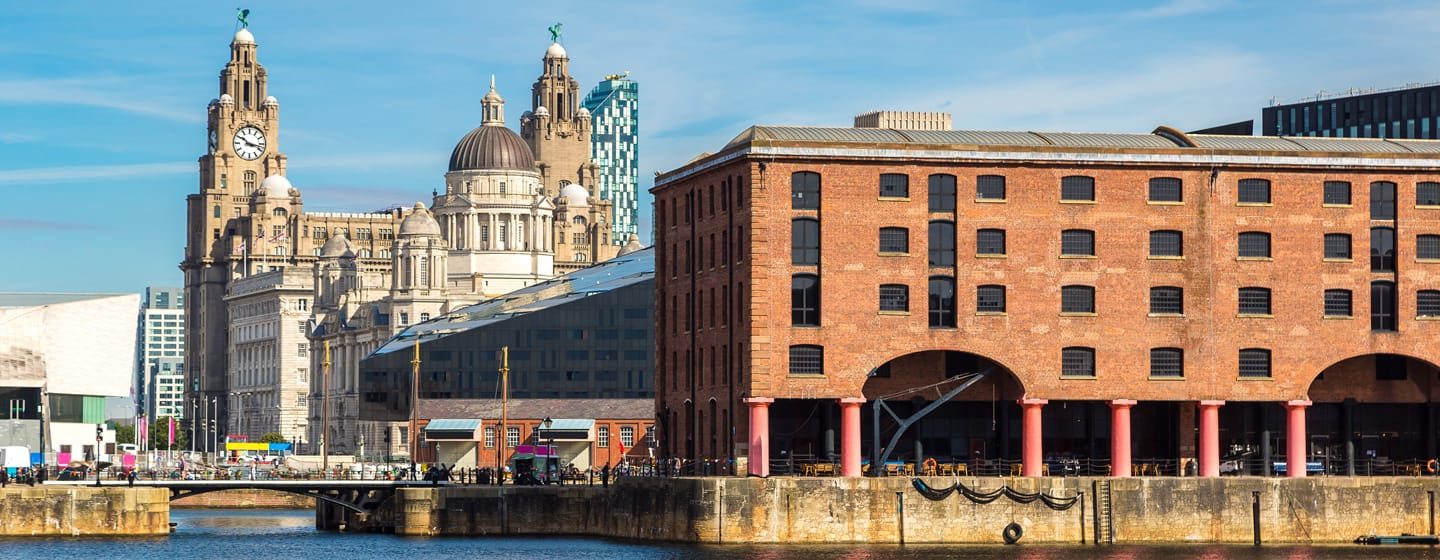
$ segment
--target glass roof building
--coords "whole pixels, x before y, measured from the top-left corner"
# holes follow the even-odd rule
[[[501,347],[509,348],[509,398],[536,399],[654,398],[653,325],[654,250],[648,247],[611,260],[413,325],[392,338],[360,363],[360,418],[371,421],[399,421],[408,418],[414,345],[420,343],[420,399],[491,399],[500,397]]]
[[[632,233],[638,233],[638,83],[629,79],[627,75],[609,75],[583,99],[582,106],[592,115],[591,158],[599,167],[599,197],[612,202],[614,206],[612,221],[612,242],[624,245]]]

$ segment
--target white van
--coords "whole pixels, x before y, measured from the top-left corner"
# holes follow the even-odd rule
[[[5,468],[9,476],[14,477],[20,468],[27,468],[31,466],[31,458],[30,451],[27,447],[21,446],[0,446],[0,467]]]

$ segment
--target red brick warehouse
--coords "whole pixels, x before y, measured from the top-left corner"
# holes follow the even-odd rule
[[[1088,134],[756,126],[722,148],[656,178],[657,413],[662,450],[692,460],[744,461],[760,477],[805,463],[838,463],[842,474],[856,476],[900,433],[887,458],[915,462],[927,457],[958,470],[1039,475],[1061,469],[1098,474],[1175,474],[1192,465],[1199,475],[1328,472],[1409,472],[1437,454],[1435,409],[1440,319],[1440,141],[1189,135],[1163,126],[1151,134]],[[906,419],[976,374],[979,379],[905,429],[885,410],[874,420],[876,398]]]

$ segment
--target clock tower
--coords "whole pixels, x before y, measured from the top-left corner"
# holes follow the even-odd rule
[[[199,190],[187,197],[187,234],[185,258],[180,267],[185,274],[187,335],[186,340],[186,395],[187,417],[216,419],[220,430],[226,425],[224,410],[227,394],[227,314],[224,299],[228,284],[244,254],[256,252],[248,225],[252,198],[266,177],[285,174],[286,157],[279,151],[278,101],[268,93],[268,74],[258,60],[256,41],[247,27],[236,32],[231,43],[229,60],[219,75],[219,94],[207,107],[207,142],[205,152],[199,159]],[[199,408],[209,406],[209,414],[202,414]]]

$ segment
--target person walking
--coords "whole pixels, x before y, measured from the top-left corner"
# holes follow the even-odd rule
[[[607,462],[602,468],[601,473],[602,487],[607,487],[608,489],[608,485],[610,474],[610,466]]]

